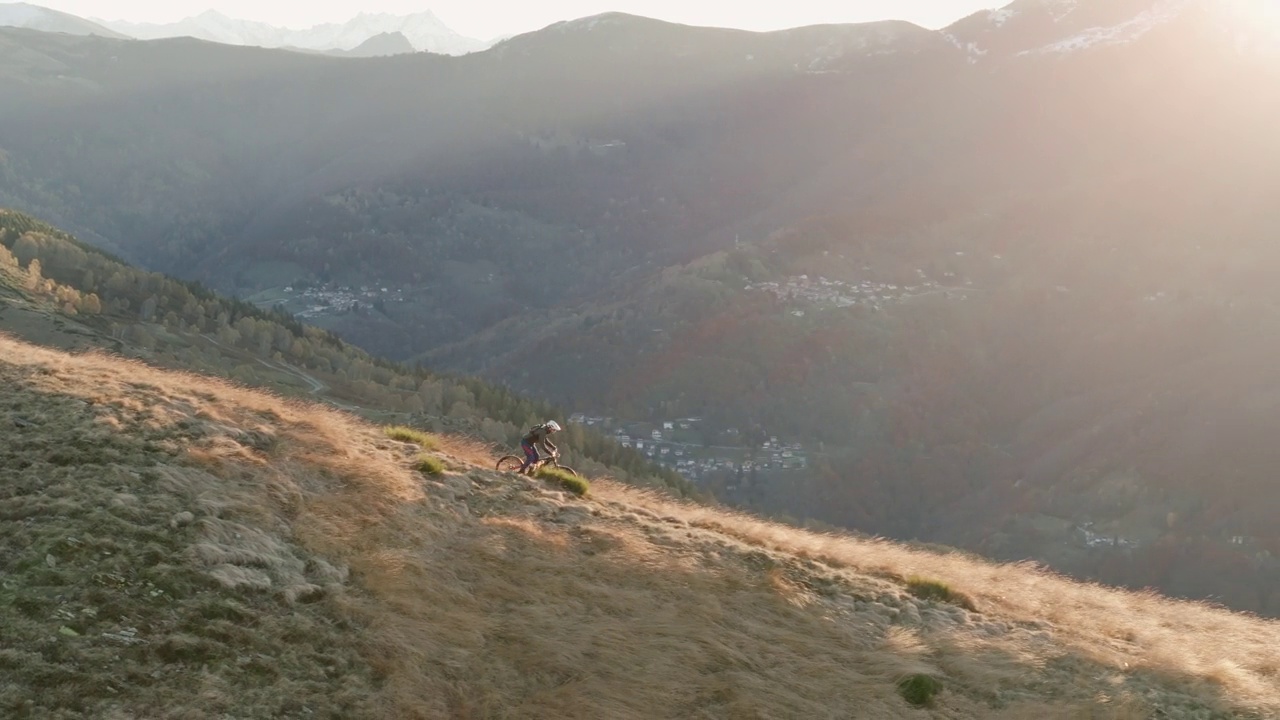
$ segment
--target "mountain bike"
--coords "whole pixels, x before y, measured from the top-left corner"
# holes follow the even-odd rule
[[[539,469],[548,466],[559,470],[580,478],[580,474],[570,467],[558,463],[559,454],[545,458],[541,458],[529,468],[526,474],[534,476]],[[499,459],[495,467],[499,472],[518,472],[524,463],[524,457],[513,455],[506,455]]]

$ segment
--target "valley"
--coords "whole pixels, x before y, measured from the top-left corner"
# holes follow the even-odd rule
[[[470,377],[623,425],[598,440],[684,470],[703,492],[754,512],[874,535],[959,546],[1001,560],[1036,560],[1079,577],[1280,615],[1280,547],[1271,435],[1280,430],[1272,357],[1280,342],[1280,310],[1270,277],[1277,260],[1280,68],[1272,26],[1248,21],[1251,4],[1187,0],[1022,0],[935,31],[895,22],[759,33],[679,26],[619,13],[560,25],[454,58],[420,54],[359,61],[183,40],[137,42],[0,29],[0,204],[34,213],[121,257],[314,325],[373,356]],[[385,402],[416,418],[484,424],[444,393],[386,385]],[[162,311],[234,348],[276,340],[178,305]],[[340,393],[375,376],[338,365],[335,357],[298,366]],[[700,418],[701,437],[653,446],[652,432],[677,419]],[[143,316],[144,292],[109,310]],[[506,442],[527,413],[486,431]],[[232,368],[246,378],[271,371],[249,359]],[[763,441],[805,449],[800,465]]]

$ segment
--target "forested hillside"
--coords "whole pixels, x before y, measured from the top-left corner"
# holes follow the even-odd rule
[[[563,414],[547,403],[522,397],[503,388],[474,379],[441,375],[376,358],[327,332],[301,324],[287,314],[266,313],[247,303],[219,297],[201,286],[132,267],[26,215],[0,209],[0,258],[9,292],[24,291],[42,306],[86,324],[77,346],[99,344],[108,349],[135,354],[162,366],[223,376],[247,384],[283,389],[327,398],[341,407],[381,418],[407,418],[409,422],[471,434],[486,441],[514,446],[525,428],[549,418],[565,419]],[[634,480],[637,484],[658,484],[677,493],[689,493],[689,484],[674,474],[648,464],[643,458],[596,433],[571,425],[566,442],[567,460],[585,460],[586,466]],[[16,319],[25,312],[7,302],[0,312],[0,329],[21,334],[30,328],[37,340],[54,321],[32,323]]]

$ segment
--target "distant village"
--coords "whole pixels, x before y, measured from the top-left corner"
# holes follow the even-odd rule
[[[873,281],[847,282],[806,275],[791,277],[779,282],[763,282],[747,286],[745,290],[770,292],[781,299],[803,302],[821,307],[838,308],[864,306],[879,310],[889,305],[920,295],[952,292],[952,288],[947,288],[928,278],[923,270],[917,270],[918,280],[915,284],[900,285]],[[796,310],[794,314],[803,317],[804,310]]]
[[[704,419],[695,417],[661,421],[654,423],[619,421],[612,418],[594,416],[578,413],[569,418],[570,422],[602,430],[622,446],[632,449],[694,481],[701,480],[714,473],[731,472],[766,472],[803,470],[809,466],[808,450],[800,443],[782,441],[771,435],[757,447],[748,447],[745,435],[733,427],[717,434],[726,439],[721,442],[736,442],[740,444],[706,445],[700,426]]]
[[[372,306],[379,302],[404,302],[403,290],[365,286],[358,287],[344,286],[331,286],[311,287],[303,289],[288,285],[283,291],[289,301],[302,304],[304,308],[293,313],[296,317],[304,318],[344,313],[357,309],[362,305]]]

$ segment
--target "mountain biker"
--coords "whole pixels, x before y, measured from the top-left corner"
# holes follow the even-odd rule
[[[539,449],[545,453],[545,457],[551,457],[558,454],[558,448],[549,439],[550,435],[559,432],[561,428],[558,423],[553,420],[548,421],[534,427],[521,439],[521,446],[525,455],[525,461],[518,472],[524,473],[540,460]]]

